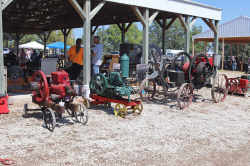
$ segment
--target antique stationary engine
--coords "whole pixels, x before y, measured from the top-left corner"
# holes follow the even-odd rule
[[[56,120],[56,116],[61,119],[63,114],[66,110],[69,114],[71,116],[78,122],[83,123],[81,124],[86,124],[88,119],[86,109],[83,103],[79,102],[76,95],[75,90],[71,86],[68,73],[62,70],[63,71],[52,72],[48,79],[42,71],[38,71],[34,73],[32,79],[31,83],[32,95],[32,99],[33,103],[39,105],[41,109],[40,109],[43,113],[43,117],[45,125],[48,129],[53,131],[55,127]],[[32,109],[28,109],[26,104],[25,107],[25,113]]]
[[[91,92],[90,97],[93,99],[92,104],[104,104],[108,106],[109,108],[111,107],[111,103],[116,103],[116,105],[114,109],[114,113],[117,117],[118,115],[123,118],[128,114],[127,110],[129,106],[133,111],[133,113],[140,114],[142,113],[143,107],[141,101],[133,100],[131,100],[131,93],[132,95],[134,93],[134,89],[128,85],[127,80],[127,79],[129,75],[129,58],[126,54],[122,54],[124,55],[120,58],[120,65],[121,73],[117,72],[112,72],[104,74],[98,74],[93,77],[90,83],[90,90]]]

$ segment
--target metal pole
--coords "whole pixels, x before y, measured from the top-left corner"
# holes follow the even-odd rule
[[[149,9],[146,9],[144,13],[145,25],[143,27],[144,36],[143,41],[143,60],[144,62],[142,63],[147,64],[148,64],[148,60],[149,52],[148,53],[149,47]]]
[[[89,0],[83,0],[84,8],[84,9],[86,16],[84,23],[84,28],[83,26],[84,32],[83,38],[84,44],[84,53],[83,60],[84,58],[83,71],[83,84],[88,86],[91,79],[91,49],[90,45],[91,31],[91,21],[90,17],[91,5],[91,1]]]
[[[0,96],[5,96],[6,94],[6,85],[4,73],[4,65],[3,50],[3,28],[2,11],[3,13],[2,6],[2,0],[0,0],[0,80],[1,78],[0,83]]]
[[[166,52],[165,47],[165,41],[166,27],[166,19],[164,18],[162,22],[163,23],[162,30],[162,49],[164,56]]]

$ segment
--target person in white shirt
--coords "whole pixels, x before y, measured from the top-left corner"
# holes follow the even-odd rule
[[[93,38],[94,43],[94,47],[92,49],[92,71],[94,75],[99,74],[99,70],[101,63],[102,65],[103,51],[103,44],[100,43],[100,37],[98,36],[94,36],[94,40]]]

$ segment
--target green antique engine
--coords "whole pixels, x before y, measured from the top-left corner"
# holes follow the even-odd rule
[[[134,91],[132,87],[128,86],[126,79],[128,78],[129,74],[129,58],[125,53],[122,57],[121,55],[120,62],[121,74],[118,72],[111,72],[107,74],[98,74],[93,77],[90,83],[90,89],[92,94],[96,94],[103,97],[111,98],[120,99],[124,96],[127,96],[129,101],[130,100],[130,96],[133,92]]]

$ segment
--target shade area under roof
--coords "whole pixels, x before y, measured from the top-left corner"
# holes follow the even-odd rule
[[[224,42],[227,43],[250,43],[250,17],[246,16],[241,16],[239,17],[234,19],[219,26],[219,39],[221,42],[224,38]],[[199,42],[197,41],[201,41],[212,42],[214,39],[214,35],[213,31],[209,30],[207,31],[193,36],[194,41]]]
[[[3,20],[4,32],[13,33],[39,33],[45,31],[67,28],[75,28],[84,26],[82,20],[76,12],[71,5],[68,0],[13,0],[8,7],[4,10],[3,15]],[[104,6],[97,14],[91,22],[92,26],[97,25],[106,25],[120,23],[124,23],[135,22],[140,21],[131,8],[130,4],[140,7],[140,4],[144,4],[146,6],[150,9],[150,16],[156,9],[160,12],[156,19],[167,18],[171,18],[176,17],[176,14],[183,14],[200,17],[212,19],[220,20],[221,14],[221,10],[203,4],[199,4],[192,1],[178,0],[116,0],[104,0],[107,2]],[[91,0],[91,9],[93,9],[103,0]],[[77,0],[80,6],[83,7],[83,0]],[[140,10],[144,10],[143,5],[142,5]],[[164,7],[164,10],[161,8]]]

